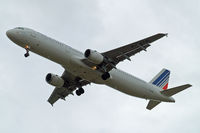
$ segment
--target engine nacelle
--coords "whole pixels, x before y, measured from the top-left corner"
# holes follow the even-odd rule
[[[95,64],[99,65],[100,64],[104,61],[104,56],[98,52],[94,50],[88,49],[87,49],[84,54],[86,58],[87,58],[92,62]]]
[[[65,81],[60,77],[57,75],[50,73],[48,73],[46,77],[46,82],[56,87],[62,87],[63,86]]]

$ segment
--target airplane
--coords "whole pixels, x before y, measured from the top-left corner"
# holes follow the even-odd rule
[[[57,100],[61,99],[65,100],[68,95],[73,95],[74,90],[77,96],[79,96],[85,92],[83,86],[93,83],[106,85],[119,91],[129,95],[144,99],[149,100],[148,104],[146,108],[150,110],[157,106],[160,102],[176,102],[172,96],[192,86],[193,85],[187,84],[183,85],[169,89],[168,90],[168,86],[170,71],[164,68],[149,82],[144,81],[117,68],[117,64],[125,60],[131,61],[130,57],[142,51],[146,51],[147,48],[155,41],[167,35],[163,33],[159,33],[149,37],[133,43],[108,51],[101,53],[95,50],[88,49],[83,53],[73,48],[29,28],[21,27],[17,27],[6,32],[9,39],[13,42],[26,50],[25,57],[30,56],[29,51],[33,52],[50,60],[60,65],[65,69],[61,77],[57,75],[52,73],[48,73],[45,78],[47,83],[55,87],[55,88],[51,95],[48,99],[48,101],[52,106]]]

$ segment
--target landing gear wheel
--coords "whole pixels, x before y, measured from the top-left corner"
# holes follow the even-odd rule
[[[79,96],[84,93],[84,89],[82,88],[78,88],[80,89],[76,90],[76,95]]]
[[[104,80],[108,80],[106,79],[110,78],[110,74],[107,72],[105,73],[100,77]]]
[[[79,91],[82,95],[84,93],[84,89],[83,88],[79,88]]]
[[[79,96],[81,95],[81,92],[78,90],[76,90],[76,95]]]
[[[27,57],[29,56],[29,53],[25,53],[24,56]]]
[[[29,50],[30,48],[27,44],[25,47],[26,53],[23,55],[26,57],[30,56],[29,55]]]

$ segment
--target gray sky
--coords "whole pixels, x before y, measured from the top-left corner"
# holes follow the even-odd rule
[[[45,0],[0,0],[0,44],[0,59],[1,63],[0,68],[0,80],[1,84],[0,91],[0,132],[5,133],[13,132],[18,133],[26,132],[31,133],[56,133],[72,132],[75,133],[108,133],[157,132],[168,133],[177,132],[186,133],[190,132],[195,133],[199,133],[200,129],[200,106],[199,102],[200,86],[200,74],[199,70],[200,60],[200,41],[199,37],[200,33],[199,29],[200,19],[200,0],[170,0],[166,1],[150,0],[66,0],[49,1]],[[141,39],[160,32],[169,33],[169,37],[160,40],[154,43],[146,52],[142,52],[132,57],[132,62],[125,61],[117,66],[119,68],[149,82],[162,68],[167,68],[171,70],[170,87],[181,85],[189,82],[193,87],[186,90],[175,96],[176,104],[164,103],[161,104],[151,111],[145,109],[148,102],[145,100],[129,96],[108,87],[93,84],[90,86],[85,87],[86,93],[80,97],[74,96],[69,96],[66,101],[59,100],[53,108],[46,102],[54,88],[45,82],[45,77],[48,72],[60,74],[64,71],[62,67],[33,53],[26,60],[23,55],[25,50],[12,43],[5,35],[6,30],[13,28],[18,26],[29,27],[67,44],[83,52],[88,48],[95,49],[101,52],[115,48]]]

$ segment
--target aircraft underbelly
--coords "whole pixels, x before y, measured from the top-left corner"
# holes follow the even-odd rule
[[[157,92],[152,90],[150,85],[147,83],[135,77],[128,75],[128,74],[117,69],[110,70],[111,78],[105,81],[101,79],[101,73],[97,71],[95,71],[88,67],[83,65],[79,60],[74,59],[69,62],[71,63],[67,65],[67,69],[72,73],[75,75],[92,82],[98,84],[104,84],[121,92],[125,93],[129,95],[147,99],[160,99],[160,96],[156,93]]]
[[[149,84],[145,82],[127,74],[119,70],[114,69],[110,72],[112,77],[112,78],[106,81],[106,85],[107,85],[120,91],[129,95],[138,97],[148,99],[155,97],[155,92],[147,85]]]
[[[67,63],[66,66],[63,66],[73,74],[77,76],[92,82],[98,84],[103,84],[104,82],[101,78],[101,74],[103,74],[97,71],[93,70],[85,65],[79,60],[81,59],[71,59],[68,65]]]

